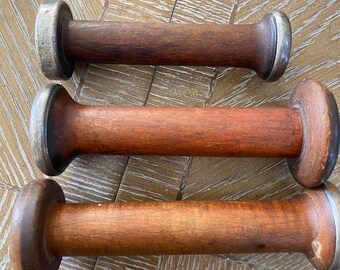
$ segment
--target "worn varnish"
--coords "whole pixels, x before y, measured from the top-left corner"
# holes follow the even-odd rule
[[[73,62],[104,63],[180,65],[193,66],[197,65],[206,66],[228,66],[248,68],[256,70],[260,77],[266,78],[272,70],[268,70],[274,60],[275,54],[275,30],[270,28],[271,19],[267,16],[257,24],[251,25],[222,25],[206,24],[202,25],[155,23],[142,24],[137,22],[121,23],[82,21],[70,21],[68,28],[64,30],[64,48],[66,57]]]
[[[176,1],[104,1],[66,0],[71,7],[75,20],[95,20],[135,22],[218,23],[253,24],[273,10],[280,10],[286,13],[291,20],[293,32],[293,43],[291,59],[286,72],[279,81],[269,84],[261,81],[255,73],[247,70],[206,67],[173,67],[153,66],[77,65],[72,80],[62,82],[73,97],[85,104],[97,105],[202,106],[285,106],[293,88],[303,79],[312,78],[323,82],[331,89],[339,103],[339,84],[337,78],[338,68],[335,60],[339,58],[337,20],[338,0],[286,1],[279,0],[269,1],[256,0],[224,1],[198,1],[190,0]],[[75,160],[57,180],[63,186],[68,202],[171,200],[178,198],[199,200],[256,199],[276,199],[289,198],[301,189],[288,172],[286,162],[280,159],[224,158],[203,157],[101,156],[86,156]],[[0,153],[1,225],[0,266],[11,269],[8,252],[8,221],[17,191],[32,178],[43,177],[34,163],[28,140],[30,110],[36,91],[48,82],[41,73],[34,47],[34,21],[40,2],[18,0],[8,5],[2,5],[1,16],[3,22],[0,26],[3,44],[0,50],[2,69],[0,96],[1,149]],[[208,269],[287,270],[295,269],[308,270],[315,269],[304,256],[297,253],[281,253],[277,254],[249,254],[157,256],[125,256],[103,257],[75,257],[62,259],[61,269],[119,269],[123,268],[140,269]],[[338,185],[339,166],[338,162],[329,180]]]
[[[57,84],[46,85],[37,96],[32,108],[30,132],[32,150],[38,166],[46,175],[57,175],[63,172],[72,160],[79,155],[89,154],[152,155],[184,156],[189,154],[195,156],[265,157],[288,157],[291,171],[297,181],[306,187],[315,187],[327,180],[334,168],[337,159],[339,144],[339,121],[337,105],[332,93],[320,83],[312,80],[305,80],[298,85],[292,94],[289,108],[181,108],[105,107],[81,105],[73,100],[62,86]]]
[[[67,79],[72,75],[75,62],[96,63],[137,64],[204,66],[228,66],[254,69],[261,78],[268,81],[274,81],[281,77],[287,66],[289,59],[291,47],[291,29],[289,20],[283,12],[273,11],[267,15],[256,24],[242,25],[191,24],[141,23],[81,21],[73,20],[72,13],[65,2],[57,0],[43,2],[40,6],[36,21],[35,39],[42,70],[46,77],[53,79]]]
[[[297,157],[301,152],[303,131],[301,118],[297,109],[293,108],[187,108],[155,107],[151,108],[139,107],[109,107],[85,106],[74,102],[64,90],[56,98],[56,102],[49,114],[50,116],[47,123],[49,131],[48,137],[53,162],[63,163],[77,155],[86,154],[103,154],[107,153],[124,155],[128,154],[143,155],[184,155],[188,154],[203,156]]]
[[[340,198],[339,191],[331,184],[316,189],[306,190],[297,198],[283,201],[230,201],[221,202],[215,201],[197,202],[193,201],[179,202],[106,203],[84,204],[65,204],[61,187],[54,180],[36,180],[25,187],[21,193],[16,204],[11,229],[11,257],[15,270],[24,269],[33,265],[37,269],[57,269],[62,256],[173,254],[201,254],[260,252],[297,252],[304,253],[318,270],[325,270],[339,263],[337,242],[338,228],[337,224],[340,204],[335,206],[335,213],[332,204]],[[325,194],[333,191],[332,195]]]

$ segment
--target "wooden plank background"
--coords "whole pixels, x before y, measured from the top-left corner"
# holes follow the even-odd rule
[[[340,100],[339,56],[340,2],[336,0],[251,0],[99,0],[68,0],[75,18],[111,21],[143,21],[187,23],[248,23],[255,22],[268,12],[276,9],[286,12],[291,20],[293,31],[293,43],[292,56],[287,72],[279,81],[271,83],[262,82],[253,71],[229,68],[101,65],[78,65],[72,79],[62,83],[79,102],[86,104],[133,105],[144,106],[284,106],[294,87],[304,78],[312,78],[324,82],[333,92],[339,104]],[[285,160],[269,159],[182,157],[105,156],[86,156],[75,160],[63,175],[56,178],[65,191],[67,202],[135,201],[160,200],[212,200],[288,198],[297,194],[302,190],[291,177]],[[16,196],[23,186],[34,179],[44,177],[34,164],[28,141],[30,109],[35,96],[41,87],[48,82],[41,73],[34,48],[34,19],[41,0],[0,0],[0,199],[0,269],[11,269],[8,248],[9,223]],[[302,254],[227,254],[223,255],[156,256],[64,258],[60,269],[277,269],[314,269]],[[339,161],[330,180],[340,187]]]

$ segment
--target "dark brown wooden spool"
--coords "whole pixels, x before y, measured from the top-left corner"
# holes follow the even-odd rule
[[[268,68],[273,62],[275,34],[267,26],[271,20],[266,16],[260,23],[253,25],[224,25],[204,24],[186,25],[171,23],[124,23],[85,21],[70,21],[68,26],[64,31],[64,42],[63,46],[66,57],[73,62],[140,64],[179,65],[231,66],[255,69],[262,78],[268,76]],[[263,45],[262,49],[259,44]]]
[[[326,180],[332,171],[336,162],[338,150],[338,129],[339,123],[337,107],[333,95],[321,84],[310,79],[301,83],[295,90],[291,98],[291,105],[287,108],[221,108],[117,107],[87,106],[74,102],[65,89],[59,85],[47,85],[37,97],[33,106],[31,118],[31,143],[36,161],[43,173],[50,175],[60,174],[76,156],[84,154],[147,155],[229,156],[234,157],[288,157],[291,170],[296,180],[301,184],[308,187],[317,186]]]
[[[281,77],[285,70],[289,60],[291,45],[291,30],[289,20],[284,13],[277,11],[270,13],[257,23],[246,25],[189,24],[163,23],[149,23],[78,21],[73,20],[71,12],[67,4],[63,1],[43,2],[39,10],[36,21],[36,44],[43,72],[49,79],[67,79],[72,75],[75,62],[156,65],[227,66],[254,69],[263,80],[274,81]]]
[[[340,264],[339,247],[339,220],[340,198],[339,191],[330,184],[322,187],[304,191],[301,195],[294,199],[279,201],[204,201],[121,203],[81,204],[65,204],[63,192],[58,184],[52,180],[36,180],[27,185],[21,193],[15,207],[11,228],[10,247],[12,264],[15,270],[24,269],[58,269],[62,256],[93,256],[169,254],[211,254],[252,252],[256,253],[283,252],[303,252],[317,269],[339,269]]]

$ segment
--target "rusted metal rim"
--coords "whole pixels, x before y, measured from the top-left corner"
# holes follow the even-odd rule
[[[289,61],[292,41],[292,36],[290,23],[289,19],[286,14],[280,11],[274,11],[269,14],[272,14],[274,18],[276,27],[276,49],[275,58],[271,70],[270,74],[268,76],[265,80],[268,81],[274,81],[278,79],[282,76],[285,71]]]
[[[33,155],[37,165],[42,172],[47,175],[56,175],[61,174],[53,166],[50,157],[47,138],[48,136],[48,118],[51,107],[56,97],[60,91],[64,89],[61,85],[57,84],[49,84],[44,87],[37,95],[34,101],[31,112],[30,127],[30,142]]]
[[[53,1],[46,1],[41,4],[36,18],[35,27],[35,43],[42,71],[45,76],[50,79],[67,79],[71,77],[74,70],[74,64],[69,61],[64,54],[62,36],[62,29],[63,25],[68,24],[69,21],[73,19],[71,11],[68,5],[63,1]]]

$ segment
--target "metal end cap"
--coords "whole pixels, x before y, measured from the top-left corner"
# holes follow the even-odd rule
[[[61,172],[54,167],[51,161],[50,156],[48,144],[48,118],[50,110],[56,98],[61,91],[66,91],[61,85],[57,84],[49,84],[44,87],[37,95],[34,101],[31,112],[30,127],[30,142],[33,155],[37,165],[42,172],[43,173],[50,176],[59,175]]]
[[[63,25],[73,19],[71,11],[68,5],[64,1],[56,0],[50,0],[42,3],[38,11],[35,24],[35,40],[36,48],[42,71],[45,76],[50,79],[67,79],[71,77],[74,70],[74,64],[69,61],[64,54],[62,38],[62,29]]]
[[[12,265],[14,269],[49,269],[51,270],[58,269],[62,259],[62,257],[52,255],[46,241],[46,225],[49,212],[52,206],[58,203],[64,203],[65,199],[64,194],[61,188],[55,181],[51,180],[40,179],[31,182],[24,187],[19,195],[14,208],[10,228],[9,246]]]
[[[329,270],[339,270],[340,268],[340,193],[338,189],[333,185],[329,183],[325,183],[322,187],[327,197],[331,207],[334,219],[336,231],[336,240],[334,258]]]
[[[271,70],[271,71],[266,80],[270,82],[278,79],[282,76],[285,71],[289,61],[291,49],[292,40],[292,36],[291,27],[289,19],[286,14],[280,11],[274,11],[269,14],[272,14],[274,18],[275,22],[276,34],[276,51],[275,56]]]

